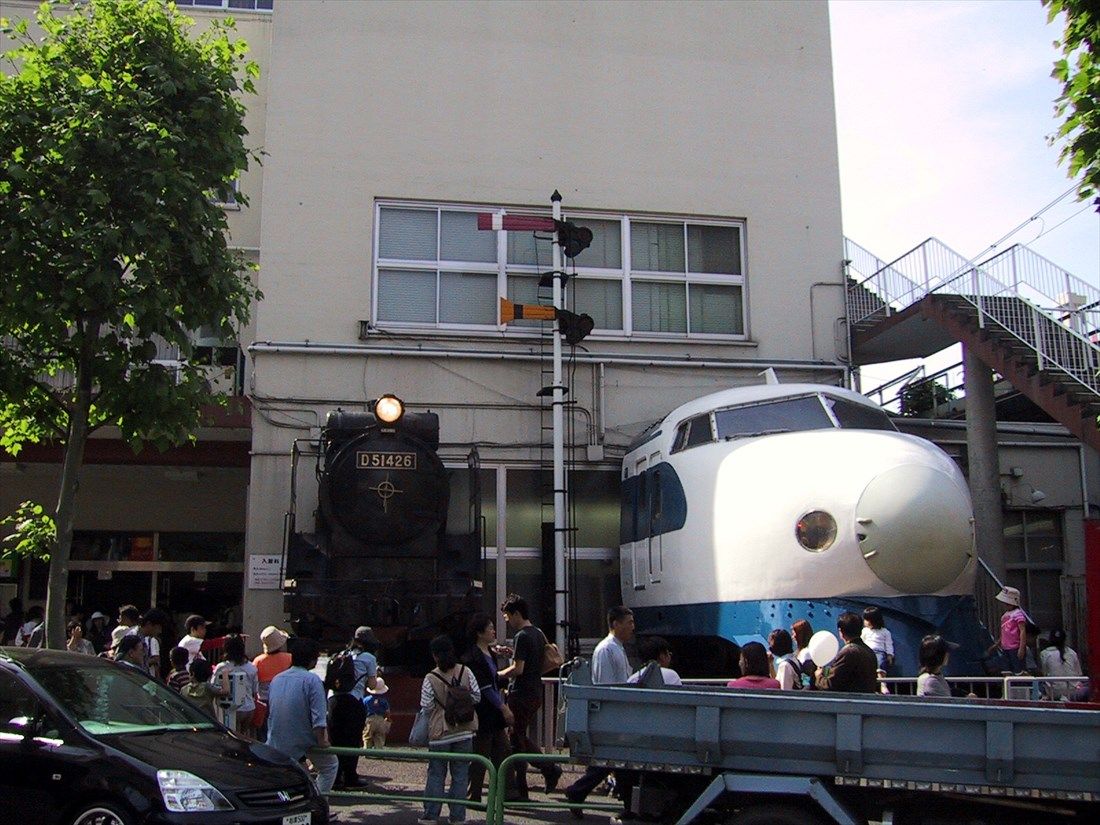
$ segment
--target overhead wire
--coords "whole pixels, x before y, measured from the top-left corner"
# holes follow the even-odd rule
[[[1011,230],[1003,235],[976,255],[972,256],[971,260],[975,261],[998,249],[1001,243],[1010,238],[1031,223],[1041,218],[1041,216],[1063,200],[1077,189],[1077,185],[1074,184],[1030,217],[1022,222]]]

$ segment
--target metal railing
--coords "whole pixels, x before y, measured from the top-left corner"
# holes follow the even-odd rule
[[[1061,322],[1068,323],[1071,329],[1088,336],[1100,329],[1100,288],[1078,278],[1024,245],[1016,244],[981,263],[980,267],[1005,284],[1011,285],[1018,295],[1027,298],[1037,305],[1045,307]]]
[[[848,238],[844,239],[845,256],[848,266],[848,275],[856,280],[860,281],[877,272],[887,265],[887,262],[878,257],[861,245]]]
[[[853,326],[875,317],[902,310],[932,293],[958,296],[976,309],[980,328],[990,320],[1033,352],[1038,370],[1055,369],[1092,394],[1100,396],[1100,385],[1095,374],[1100,363],[1100,350],[1091,339],[1100,327],[1100,292],[1025,247],[1016,246],[978,265],[934,238],[930,238],[848,289],[849,319]]]
[[[486,812],[486,825],[502,822],[494,817],[497,810],[496,795],[500,790],[497,767],[485,756],[475,753],[458,753],[417,749],[404,749],[390,748],[370,749],[343,747],[312,748],[310,753],[332,754],[338,757],[356,756],[381,761],[425,762],[435,761],[480,763],[485,770],[487,793],[484,803],[465,799],[465,791],[460,800],[447,797],[430,797],[425,794],[398,792],[389,793],[363,790],[343,791],[331,791],[330,795],[337,798],[352,798],[378,802],[401,802],[410,803],[437,802],[443,804],[459,804],[465,807]]]
[[[957,695],[977,698],[1043,702],[1071,700],[1076,691],[1086,689],[1090,678],[1082,676],[1038,676],[1006,674],[1001,676],[977,677],[945,677]],[[878,680],[884,687],[884,693],[900,696],[915,696],[917,692],[917,677],[889,677]]]

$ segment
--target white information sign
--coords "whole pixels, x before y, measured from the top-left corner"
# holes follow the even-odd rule
[[[281,567],[282,557],[278,554],[250,554],[248,568],[248,589],[280,589],[282,585],[281,576]]]

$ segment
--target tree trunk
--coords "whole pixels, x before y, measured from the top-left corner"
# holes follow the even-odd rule
[[[75,501],[79,484],[78,477],[89,432],[89,421],[91,402],[91,348],[86,345],[81,348],[81,357],[76,369],[76,392],[69,418],[58,500],[54,517],[56,526],[56,542],[50,556],[46,614],[46,647],[53,649],[65,649],[67,640],[66,625],[69,617],[65,615],[69,572],[69,564],[75,517]],[[98,335],[98,324],[91,327],[84,335]]]
[[[56,542],[50,557],[46,616],[46,646],[53,649],[64,649],[66,645],[66,626],[68,618],[65,614],[72,538],[74,530],[75,502],[78,486],[78,477],[88,433],[88,412],[85,407],[74,411],[66,441],[60,488],[55,517],[57,531]]]

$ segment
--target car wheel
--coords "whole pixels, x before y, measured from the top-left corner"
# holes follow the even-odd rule
[[[72,825],[130,825],[131,821],[130,817],[114,804],[104,803],[94,803],[80,809],[68,822]]]

